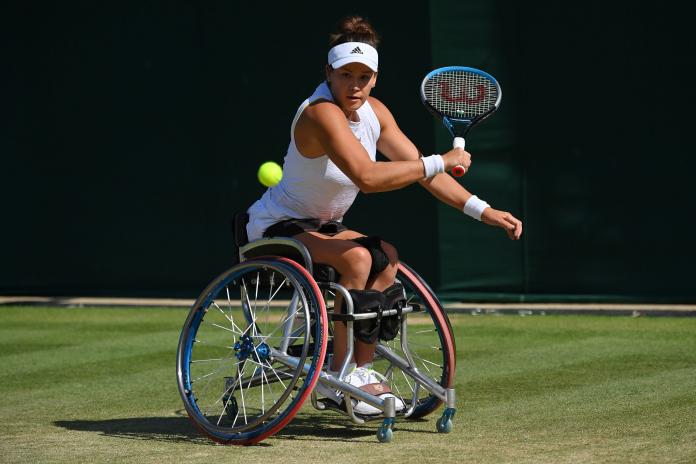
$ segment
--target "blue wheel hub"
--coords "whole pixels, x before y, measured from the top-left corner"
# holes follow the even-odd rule
[[[257,354],[259,359],[257,360],[262,361],[268,359],[270,356],[270,348],[266,343],[262,343],[257,346],[256,351]]]
[[[271,352],[270,348],[266,343],[262,343],[255,345],[252,339],[249,335],[244,335],[234,344],[235,356],[241,361],[245,360],[253,354],[254,359],[260,362],[269,358]]]

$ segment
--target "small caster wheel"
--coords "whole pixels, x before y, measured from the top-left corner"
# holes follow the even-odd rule
[[[393,437],[393,433],[392,429],[384,426],[380,426],[378,429],[377,434],[377,438],[379,442],[384,443],[388,443],[392,441]]]
[[[453,425],[451,419],[443,416],[437,420],[436,427],[438,432],[443,433],[450,433],[452,429]]]

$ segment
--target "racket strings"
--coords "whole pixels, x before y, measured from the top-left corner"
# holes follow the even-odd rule
[[[447,117],[459,119],[471,119],[487,113],[497,105],[499,89],[491,80],[479,74],[463,71],[445,71],[434,75],[425,83],[424,90],[426,100],[438,111]]]

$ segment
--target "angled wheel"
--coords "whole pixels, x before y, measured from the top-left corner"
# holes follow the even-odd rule
[[[412,268],[400,262],[397,279],[404,287],[408,304],[420,308],[419,312],[412,313],[407,316],[406,344],[409,354],[405,353],[402,346],[403,331],[400,331],[396,338],[390,341],[380,341],[377,357],[373,367],[387,377],[393,393],[403,401],[407,408],[415,402],[415,407],[409,418],[419,418],[431,413],[442,404],[442,400],[431,392],[417,383],[411,375],[388,358],[385,354],[386,348],[404,360],[410,359],[418,372],[443,388],[451,388],[454,383],[454,377],[456,357],[456,348],[450,322],[437,297],[424,280]]]
[[[279,256],[248,260],[235,266],[214,280],[195,302],[183,327],[179,342],[177,357],[178,388],[189,417],[201,431],[215,441],[227,444],[248,444],[258,442],[282,429],[296,414],[316,384],[325,357],[327,337],[327,319],[325,305],[315,281],[305,269],[294,261]]]

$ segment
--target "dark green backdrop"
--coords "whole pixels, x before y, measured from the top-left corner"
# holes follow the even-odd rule
[[[500,299],[519,301],[559,299],[622,301],[696,301],[693,265],[696,260],[696,247],[692,238],[696,195],[691,182],[696,167],[692,137],[694,98],[694,36],[688,15],[677,2],[609,2],[591,1],[557,2],[546,0],[529,2],[431,2],[433,66],[461,63],[484,69],[498,77],[503,89],[503,104],[497,115],[474,131],[467,142],[476,162],[465,184],[498,207],[523,215],[526,235],[522,245],[502,241],[499,232],[459,218],[458,212],[440,206],[440,287],[450,297]],[[441,150],[449,144],[442,130],[436,130]]]
[[[2,74],[2,205],[0,294],[193,296],[233,258],[228,221],[234,211],[245,208],[264,191],[255,179],[256,168],[264,160],[281,161],[288,143],[289,123],[297,107],[322,78],[328,32],[342,14],[358,12],[371,19],[382,35],[379,82],[374,94],[389,106],[402,128],[424,152],[445,151],[450,143],[443,128],[422,109],[417,92],[421,78],[433,67],[458,64],[482,68],[499,78],[504,92],[502,109],[467,139],[475,164],[463,182],[468,188],[500,209],[507,209],[525,220],[525,240],[513,244],[501,233],[438,204],[417,186],[386,194],[361,195],[345,221],[354,228],[385,237],[399,247],[401,254],[449,299],[512,299],[584,298],[597,300],[696,301],[691,269],[696,253],[691,237],[695,197],[689,180],[695,167],[690,140],[694,41],[684,13],[666,3],[644,4],[498,2],[457,1],[365,4],[359,12],[323,1],[273,5],[244,2],[12,2],[2,5],[2,46],[7,65]]]

